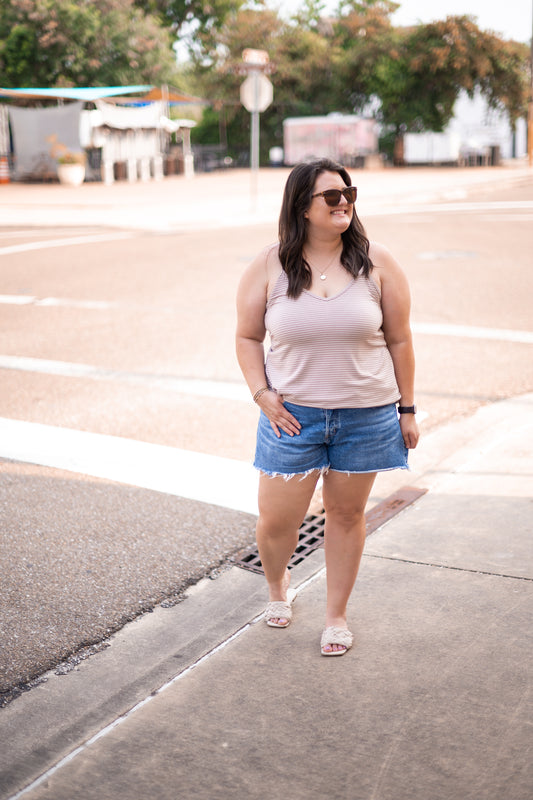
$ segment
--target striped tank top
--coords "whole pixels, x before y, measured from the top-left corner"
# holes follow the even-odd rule
[[[373,278],[361,276],[353,280],[335,296],[323,298],[305,290],[295,299],[287,297],[288,281],[286,273],[282,271],[267,302],[264,324],[270,336],[270,347],[266,356],[265,370],[269,385],[283,395],[284,400],[295,404],[321,408],[364,408],[384,405],[398,401],[400,396],[395,376],[393,364],[381,327],[383,322],[380,291]]]

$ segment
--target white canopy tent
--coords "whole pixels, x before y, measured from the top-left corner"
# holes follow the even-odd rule
[[[180,132],[185,173],[189,175],[193,174],[192,150],[190,144],[190,129],[196,124],[192,119],[171,120],[168,115],[169,105],[204,102],[191,96],[166,92],[158,94],[157,88],[147,85],[136,85],[123,87],[85,87],[70,89],[0,89],[0,97],[29,100],[57,100],[59,105],[40,107],[1,106],[4,112],[0,117],[0,145],[7,154],[9,140],[5,108],[9,117],[14,153],[15,176],[19,178],[51,177],[56,174],[58,153],[73,152],[99,153],[101,178],[107,183],[113,183],[117,163],[124,165],[128,180],[159,178],[163,176],[163,157],[171,134]],[[123,103],[109,102],[110,98],[120,99]],[[88,102],[95,107],[88,109],[84,107]]]

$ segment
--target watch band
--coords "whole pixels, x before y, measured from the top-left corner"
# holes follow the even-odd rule
[[[401,414],[416,414],[417,410],[416,405],[411,405],[413,406],[398,406],[398,413]]]

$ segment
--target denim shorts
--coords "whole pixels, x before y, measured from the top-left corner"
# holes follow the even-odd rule
[[[330,470],[348,473],[367,473],[390,470],[398,468],[408,469],[407,457],[408,451],[404,443],[395,404],[369,408],[324,409],[297,405],[285,401],[285,406],[301,424],[300,434],[291,437],[282,430],[280,439],[275,434],[266,415],[261,411],[258,427],[254,467],[271,477],[280,476],[288,478],[294,475],[305,475],[317,470],[322,474]]]

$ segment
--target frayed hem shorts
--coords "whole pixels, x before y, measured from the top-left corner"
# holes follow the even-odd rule
[[[395,403],[369,408],[325,409],[303,406],[285,402],[285,406],[301,424],[300,434],[291,437],[282,430],[280,439],[275,434],[266,415],[261,411],[258,426],[254,467],[269,476],[290,478],[295,475],[305,475],[317,470],[322,474],[330,470],[348,473],[367,473],[397,469],[408,469],[408,451],[404,444]]]

